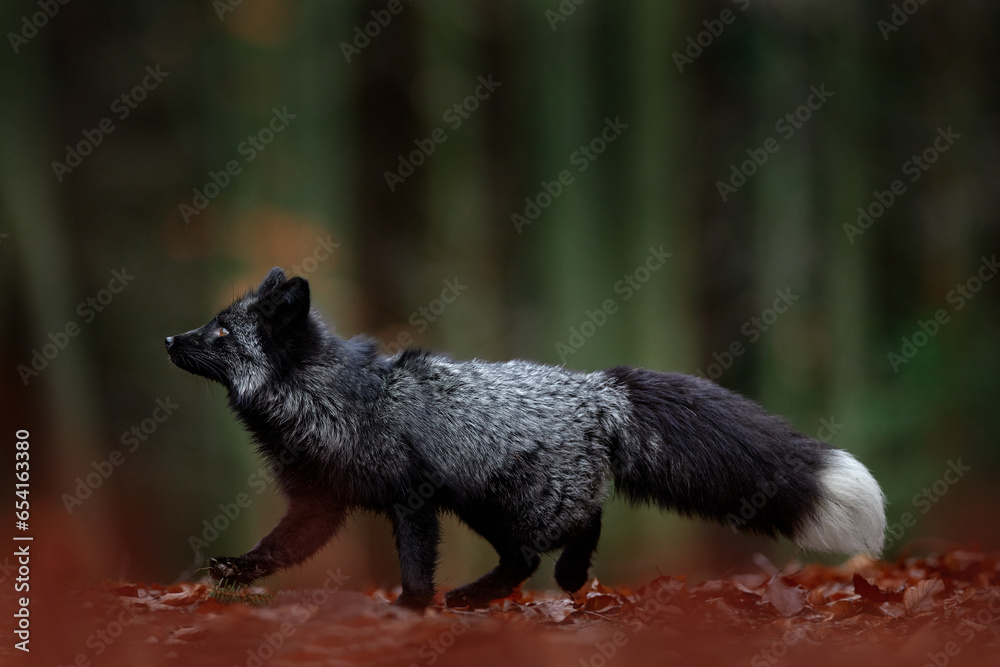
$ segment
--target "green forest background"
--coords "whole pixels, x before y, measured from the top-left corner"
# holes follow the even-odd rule
[[[1000,183],[1000,7],[991,2],[815,2],[393,1],[9,2],[0,4],[0,276],[3,438],[31,429],[34,520],[47,529],[51,563],[69,576],[173,581],[194,576],[203,556],[242,554],[275,524],[283,505],[227,406],[224,391],[169,365],[162,338],[194,328],[277,265],[310,279],[315,303],[341,335],[374,334],[389,351],[414,344],[461,358],[526,358],[588,371],[623,364],[707,375],[787,417],[798,429],[852,451],[870,467],[889,495],[889,521],[900,526],[887,555],[959,543],[998,547],[1000,279],[995,281]],[[751,568],[755,550],[783,564],[795,548],[615,501],[608,512],[595,574],[608,583],[642,583],[662,573],[702,577]],[[273,578],[272,585],[316,585],[318,573],[339,566],[357,589],[399,582],[389,528],[383,519],[360,515],[313,564]],[[491,568],[495,557],[483,540],[451,521],[446,527],[439,583],[455,586]],[[551,560],[533,585],[551,586]]]

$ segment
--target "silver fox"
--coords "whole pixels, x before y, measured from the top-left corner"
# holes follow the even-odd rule
[[[554,569],[557,584],[568,592],[584,585],[600,535],[603,502],[615,491],[634,503],[645,503],[730,524],[766,536],[783,535],[805,548],[853,553],[881,551],[886,527],[883,492],[868,470],[850,454],[799,433],[749,399],[702,378],[623,366],[589,373],[523,361],[499,363],[454,360],[437,354],[409,349],[390,357],[380,355],[375,341],[361,337],[345,341],[330,333],[320,315],[311,308],[308,282],[275,268],[253,289],[198,329],[165,339],[169,357],[178,367],[225,385],[231,407],[273,467],[289,508],[277,527],[243,556],[212,558],[211,576],[229,583],[248,583],[307,560],[332,538],[354,509],[384,513],[392,523],[400,561],[402,588],[397,604],[419,609],[432,604],[441,512],[452,512],[496,548],[500,564],[476,581],[447,592],[449,606],[479,606],[509,594],[538,568],[541,552],[563,549]],[[751,513],[739,511],[746,500],[766,489],[768,501]]]

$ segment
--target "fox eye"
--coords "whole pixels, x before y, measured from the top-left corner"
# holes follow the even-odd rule
[[[224,327],[219,327],[216,332],[218,337],[227,336],[230,332]]]

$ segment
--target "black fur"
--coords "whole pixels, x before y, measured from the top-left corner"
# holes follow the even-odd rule
[[[501,557],[497,567],[476,581],[448,593],[449,605],[479,605],[508,594],[538,567],[540,553],[563,548],[554,573],[559,586],[572,592],[585,583],[600,534],[602,504],[613,485],[630,500],[695,514],[767,535],[781,534],[822,549],[877,545],[876,484],[850,456],[802,435],[749,400],[703,379],[625,367],[587,374],[520,361],[503,363],[463,362],[411,349],[386,359],[367,338],[344,341],[328,332],[320,316],[310,309],[308,283],[275,269],[260,284],[201,328],[166,340],[169,357],[179,367],[222,383],[229,391],[230,404],[272,466],[290,506],[278,526],[245,556],[212,559],[211,575],[229,582],[249,582],[308,559],[336,533],[351,510],[363,509],[385,514],[391,520],[399,554],[403,592],[397,603],[420,609],[432,602],[441,512],[452,512],[489,541]],[[767,496],[764,505],[745,512],[747,499]],[[855,539],[850,521],[864,521],[863,536]]]
[[[737,522],[741,528],[770,537],[780,534],[791,539],[809,515],[803,510],[815,504],[821,493],[815,471],[822,469],[828,445],[795,432],[779,417],[770,414],[753,401],[699,377],[619,366],[606,372],[626,389],[638,417],[638,431],[628,444],[615,450],[617,489],[634,502],[651,502],[687,515],[697,515],[722,522]],[[732,510],[758,492],[774,497],[746,520]]]

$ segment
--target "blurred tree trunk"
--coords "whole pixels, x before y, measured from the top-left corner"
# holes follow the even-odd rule
[[[815,257],[819,250],[814,231],[813,182],[810,139],[829,118],[830,109],[821,107],[789,137],[776,127],[776,121],[803,105],[810,94],[810,86],[823,84],[823,78],[810,69],[811,55],[801,43],[773,33],[778,26],[762,26],[766,33],[759,38],[760,62],[756,85],[761,103],[755,111],[755,128],[746,149],[759,149],[767,137],[775,137],[781,148],[747,180],[753,199],[754,249],[757,263],[754,267],[756,301],[752,313],[768,326],[755,344],[759,365],[757,398],[771,410],[791,416],[800,415],[815,396],[810,364],[811,332],[809,326],[813,297]],[[779,290],[787,290],[799,299],[783,313],[772,310]],[[736,159],[738,165],[748,158],[743,150]],[[763,314],[769,310],[774,319],[769,323]],[[837,105],[841,100],[833,98],[826,104]]]
[[[538,346],[542,359],[554,363],[563,361],[556,351],[556,342],[569,345],[571,326],[578,331],[587,310],[599,308],[605,294],[612,295],[614,268],[608,264],[606,248],[602,247],[596,194],[608,174],[607,155],[598,156],[581,173],[579,164],[571,163],[571,156],[599,134],[611,109],[597,107],[594,100],[597,77],[587,64],[595,55],[588,47],[603,28],[595,19],[595,7],[581,6],[553,31],[542,12],[527,14],[531,39],[526,59],[537,64],[533,73],[531,101],[537,111],[529,135],[535,158],[527,171],[534,177],[526,182],[514,210],[524,216],[526,197],[539,204],[540,215],[519,235],[519,241],[531,246],[534,267],[541,279],[528,296],[537,300]],[[603,353],[611,353],[617,345],[599,330],[575,352],[564,357],[567,367],[590,370]],[[543,190],[542,182],[556,182],[564,169],[570,172],[574,182],[562,186],[562,192],[555,198]],[[540,203],[551,202],[545,209]]]
[[[673,45],[684,41],[677,28],[686,14],[675,5],[649,0],[632,6],[623,42],[628,45],[626,89],[631,95],[626,101],[632,114],[624,120],[631,124],[621,150],[628,150],[623,161],[628,186],[612,210],[605,210],[606,222],[621,220],[621,224],[607,225],[623,238],[629,271],[640,265],[649,254],[650,245],[673,255],[645,284],[627,313],[635,363],[662,370],[691,370],[695,365],[693,282],[695,260],[693,231],[699,223],[694,216],[688,159],[694,149],[678,129],[691,123],[686,111],[692,104],[672,60]]]
[[[46,84],[54,78],[47,68],[51,33],[22,46],[19,54],[0,57],[0,76],[6,91],[0,107],[0,230],[4,256],[16,258],[3,266],[6,287],[1,305],[14,338],[4,340],[5,380],[2,387],[7,438],[23,427],[31,432],[32,509],[35,520],[67,518],[60,497],[63,493],[75,494],[76,477],[92,472],[90,463],[104,458],[98,443],[100,403],[93,389],[97,380],[89,363],[87,338],[75,308],[81,294],[70,232],[61,211],[59,186],[49,164],[61,151],[42,130],[55,125],[51,90]],[[83,524],[93,546],[113,544],[108,495],[95,494],[87,510],[72,517]],[[61,350],[25,385],[16,366],[32,366],[32,350],[54,345],[52,335],[66,340]],[[18,7],[9,4],[0,14],[4,25],[15,26],[20,18]],[[76,324],[76,335],[68,334],[68,322]]]
[[[439,297],[447,279],[465,287],[427,327],[429,339],[443,342],[441,346],[458,357],[497,357],[501,346],[493,334],[501,330],[501,288],[499,281],[504,254],[497,244],[495,229],[499,223],[491,206],[490,160],[487,139],[490,111],[512,91],[513,83],[501,72],[491,70],[481,44],[490,38],[490,4],[475,5],[454,0],[422,6],[424,67],[438,75],[433,86],[429,79],[421,83],[422,123],[420,137],[429,137],[435,131],[445,138],[422,168],[427,171],[426,217],[428,222],[423,248],[431,263],[422,273],[423,305]],[[496,89],[481,83],[492,79],[501,83]],[[446,271],[441,268],[450,264],[455,270]]]
[[[427,295],[413,277],[422,274],[423,265],[420,253],[426,237],[425,203],[422,195],[429,173],[423,167],[390,190],[384,172],[399,173],[399,155],[406,157],[417,148],[413,142],[420,137],[422,129],[414,83],[422,66],[420,6],[405,2],[402,12],[358,55],[348,64],[338,62],[337,67],[345,67],[357,85],[353,88],[356,127],[355,180],[357,263],[361,305],[365,309],[360,323],[368,333],[389,339]],[[350,26],[362,26],[373,19],[369,11],[385,9],[382,2],[356,2]]]
[[[869,320],[871,283],[869,268],[872,239],[861,236],[851,243],[844,231],[844,224],[856,224],[858,206],[866,206],[870,197],[873,170],[866,149],[873,137],[868,124],[872,111],[862,93],[872,85],[868,68],[862,65],[871,59],[863,49],[861,34],[843,25],[851,39],[828,47],[822,59],[831,74],[831,88],[836,85],[837,105],[819,128],[823,170],[818,176],[825,184],[821,195],[822,209],[826,214],[820,216],[825,232],[822,236],[827,260],[819,264],[824,270],[819,273],[829,308],[826,313],[817,313],[817,326],[811,336],[824,351],[824,374],[829,383],[828,414],[821,415],[844,427],[836,439],[837,445],[845,447],[865,458],[870,427],[865,404],[867,367],[871,359],[866,352],[873,342]]]

